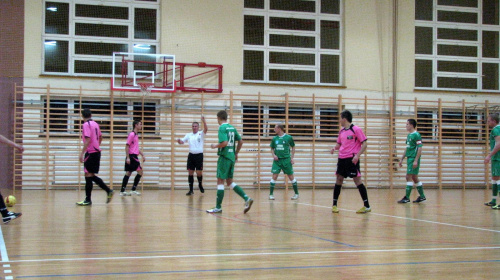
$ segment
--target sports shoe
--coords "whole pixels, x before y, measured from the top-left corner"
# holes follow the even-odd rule
[[[8,216],[3,217],[3,223],[6,224],[10,222],[10,221],[15,219],[21,216],[23,214],[21,213],[8,212],[7,215]]]
[[[252,198],[248,198],[248,199],[245,203],[244,213],[247,213],[250,209],[253,203],[253,199]]]
[[[84,200],[84,201],[77,202],[76,204],[79,206],[88,206],[92,204],[92,203],[93,202],[89,201]]]
[[[142,194],[140,192],[136,191],[131,191],[131,194],[135,194],[135,195],[139,196]]]
[[[269,200],[275,200],[275,199],[274,195],[269,195]]]
[[[491,207],[491,208],[496,210],[500,210],[500,204],[496,205]]]
[[[338,210],[337,206],[333,205],[335,206],[332,206],[332,213],[339,213],[339,208]]]
[[[405,196],[400,200],[399,199],[398,203],[405,204],[405,203],[409,203],[411,201]]]
[[[199,189],[201,193],[204,193],[204,189],[203,186],[199,186]]]
[[[426,201],[426,199],[424,196],[423,199],[420,195],[415,201],[412,202],[414,203],[418,203]]]
[[[492,199],[492,201],[484,203],[484,205],[489,206],[495,206],[496,205],[496,201],[495,203]]]
[[[186,196],[189,196],[194,194],[194,192],[188,191],[190,192],[186,193]]]
[[[120,192],[120,196],[131,196],[131,193],[124,191],[125,192]]]
[[[359,214],[363,214],[366,213],[371,212],[371,208],[369,206],[368,208],[364,206],[355,213]]]
[[[218,213],[222,212],[222,209],[214,207],[214,208],[207,210],[205,211],[208,213]]]
[[[114,192],[112,189],[109,193],[108,191],[107,198],[106,203],[112,202],[111,201],[113,197],[114,193]]]
[[[295,195],[291,197],[291,200],[297,200],[299,197],[298,193],[297,195],[296,193]]]

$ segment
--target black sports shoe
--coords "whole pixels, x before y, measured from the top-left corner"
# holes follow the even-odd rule
[[[201,193],[204,193],[204,189],[203,186],[199,186],[199,189]]]
[[[423,199],[420,195],[415,201],[412,202],[414,203],[418,203],[426,201],[426,199],[424,196]]]
[[[484,203],[484,205],[489,206],[495,206],[496,204],[496,202],[493,202],[493,199],[492,201]]]
[[[194,192],[188,191],[190,192],[186,193],[186,196],[189,196],[194,194]]]
[[[23,214],[21,213],[8,212],[7,215],[8,216],[3,217],[3,223],[6,224],[10,222],[10,221],[15,219],[21,216]]]
[[[403,204],[405,203],[409,203],[411,201],[405,196],[400,200],[397,202]]]

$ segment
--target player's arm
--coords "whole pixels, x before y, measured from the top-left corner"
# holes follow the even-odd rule
[[[85,152],[86,152],[88,147],[90,143],[90,137],[85,137],[84,144],[82,148],[82,150],[80,156],[80,162],[84,163]]]
[[[15,148],[19,151],[21,152],[25,150],[24,149],[21,145],[17,144],[14,142],[6,138],[5,136],[1,135],[0,136],[0,142],[8,145]]]
[[[418,166],[418,162],[421,156],[422,150],[422,146],[419,146],[417,149],[417,153],[415,159],[413,163],[413,168],[416,168]]]
[[[278,159],[278,158],[275,154],[275,148],[273,147],[271,147],[271,154],[274,160],[277,161]]]
[[[228,145],[228,141],[224,141],[222,142],[221,142],[217,144],[211,144],[211,148],[223,148],[227,146]]]
[[[500,136],[496,136],[495,139],[495,145],[493,149],[491,151],[486,157],[484,161],[485,163],[489,163],[491,159],[492,155],[493,156],[500,151]]]
[[[331,149],[330,153],[333,154],[334,154],[335,151],[340,149],[341,145],[340,143],[337,143],[335,147]]]
[[[399,167],[402,167],[403,161],[406,156],[406,153],[408,148],[405,148],[405,149],[401,158],[399,161]]]
[[[205,136],[208,131],[208,127],[204,116],[202,116],[201,119],[204,127],[203,132]]]
[[[236,161],[238,159],[238,155],[241,149],[243,144],[243,140],[241,139],[239,140],[238,141],[237,147],[235,153],[235,157]]]
[[[291,163],[293,166],[294,162],[295,148],[295,146],[292,146],[291,149]]]
[[[354,156],[352,161],[355,165],[359,160],[360,155],[364,153],[367,147],[367,140],[363,141],[359,152]]]
[[[130,148],[130,146],[127,142],[125,146],[126,159],[126,163],[129,164],[130,164],[130,152],[129,154]]]

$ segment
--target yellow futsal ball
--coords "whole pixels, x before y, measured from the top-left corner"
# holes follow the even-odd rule
[[[16,198],[14,196],[10,195],[5,198],[5,203],[7,207],[11,207],[15,205],[16,203]]]

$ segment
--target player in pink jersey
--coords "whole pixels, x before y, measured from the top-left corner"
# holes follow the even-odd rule
[[[340,121],[342,128],[339,133],[336,146],[330,150],[332,155],[337,149],[339,152],[336,175],[337,177],[334,189],[332,212],[334,213],[338,213],[337,203],[345,177],[349,177],[353,179],[359,191],[365,205],[355,213],[361,214],[371,212],[366,188],[362,182],[360,168],[360,162],[359,158],[361,154],[365,152],[367,145],[367,139],[361,128],[352,124],[352,115],[350,111],[344,110],[341,114],[341,119]]]
[[[140,154],[144,162],[146,160],[144,155],[139,147],[139,138],[138,134],[142,129],[142,122],[138,120],[134,120],[133,125],[133,131],[129,135],[125,147],[126,158],[125,165],[125,174],[123,179],[120,194],[122,196],[129,196],[132,194],[141,195],[141,193],[136,190],[143,173],[138,156]],[[125,190],[129,179],[131,175],[135,170],[137,173],[133,185],[132,190],[129,194]]]
[[[83,122],[82,127],[82,135],[83,147],[80,156],[80,160],[84,165],[85,179],[86,183],[85,188],[86,196],[85,200],[75,203],[80,206],[87,206],[92,204],[91,197],[93,186],[93,182],[97,183],[101,188],[107,192],[107,199],[106,203],[110,202],[114,193],[103,181],[103,180],[95,175],[99,173],[101,153],[100,145],[102,141],[102,134],[99,125],[91,119],[92,114],[90,109],[87,108],[82,111]]]

